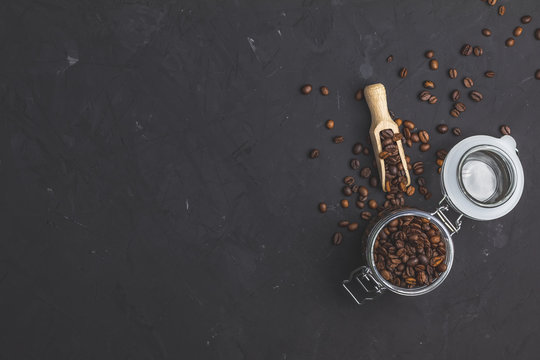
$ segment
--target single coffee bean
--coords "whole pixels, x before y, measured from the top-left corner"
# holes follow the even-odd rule
[[[411,133],[411,137],[410,138],[413,143],[417,143],[421,141],[420,140],[418,133]]]
[[[513,31],[513,35],[516,37],[518,37],[522,34],[523,30],[523,28],[521,26],[517,26]]]
[[[428,193],[428,189],[424,186],[420,186],[419,189],[419,193],[422,195],[426,195]]]
[[[474,84],[473,80],[469,77],[465,77],[463,80],[463,83],[466,88],[472,88],[470,87],[474,86]]]
[[[305,95],[306,95],[310,94],[312,90],[312,86],[308,84],[307,84],[301,87],[301,93]]]
[[[441,149],[437,150],[436,154],[437,158],[442,159],[444,160],[446,157],[448,153],[449,152],[445,149]]]
[[[537,28],[535,31],[535,38],[538,40],[540,40],[540,28]]]
[[[462,135],[461,134],[461,129],[458,127],[456,127],[452,129],[452,131],[453,135],[458,136]]]
[[[364,147],[362,151],[363,154],[367,156],[370,154],[370,151],[368,147]]]
[[[408,140],[411,138],[411,130],[409,128],[405,127],[403,130],[404,137]]]
[[[356,143],[353,147],[352,151],[353,153],[353,154],[357,155],[361,153],[363,149],[363,145],[360,143]]]
[[[403,67],[403,69],[402,67],[399,73],[399,75],[402,79],[406,77],[408,73],[407,68]]]
[[[459,100],[460,96],[460,94],[459,90],[453,90],[451,94],[451,98],[455,103],[455,101]]]
[[[412,121],[406,120],[403,122],[403,126],[408,129],[411,130],[412,130],[415,128],[415,124]]]
[[[430,144],[428,143],[425,143],[421,144],[419,148],[421,150],[419,151],[425,152],[429,150],[430,148]]]
[[[394,120],[398,127],[402,125],[402,119],[398,118]]]
[[[473,50],[471,45],[469,44],[465,44],[461,49],[461,54],[465,56],[468,56],[472,54]]]
[[[335,136],[334,138],[333,136],[333,141],[335,144],[339,144],[344,142],[344,137],[342,136]]]
[[[429,63],[429,66],[431,70],[437,70],[439,66],[439,64],[437,60],[435,59],[431,59]]]
[[[403,136],[401,133],[397,133],[393,135],[393,138],[392,138],[394,142],[398,142],[398,141],[402,140]]]
[[[320,92],[323,96],[327,96],[329,95],[329,91],[328,87],[325,86],[321,86],[320,88]]]
[[[433,81],[426,80],[425,82],[424,80],[423,86],[428,89],[434,89],[435,87],[435,85]]]
[[[369,190],[364,186],[360,186],[359,190],[358,192],[360,196],[367,197],[369,193]]]
[[[476,45],[473,49],[474,55],[478,57],[483,55],[483,49],[481,47],[477,46]]]
[[[425,199],[428,200],[432,197],[432,193],[431,192],[427,192],[424,196]]]
[[[314,149],[310,151],[309,156],[312,159],[318,158],[320,155],[320,151],[318,149]]]
[[[473,101],[478,102],[482,101],[483,97],[483,96],[480,92],[476,91],[471,91],[469,94],[469,96]]]
[[[356,204],[358,208],[363,209],[365,207],[365,203],[362,201],[358,201],[360,200],[356,201]]]
[[[514,38],[509,38],[505,41],[505,45],[508,47],[510,47],[514,46],[515,42]]]
[[[363,168],[360,172],[360,176],[364,178],[369,178],[371,175],[371,169],[368,167]]]
[[[432,95],[431,95],[428,101],[429,104],[435,104],[438,100],[438,98],[436,96]]]
[[[363,211],[361,214],[361,218],[364,220],[368,220],[371,219],[372,215],[371,212],[367,211]]]
[[[423,186],[427,185],[426,184],[425,178],[423,177],[418,177],[417,180],[417,184],[422,187]]]
[[[392,62],[394,58],[393,59],[393,55],[389,55],[386,59],[387,64],[388,63],[391,63]]]
[[[494,6],[496,4],[497,0],[487,0],[487,1],[490,6]]]
[[[360,161],[357,159],[352,159],[350,162],[350,166],[353,170],[357,170],[359,169],[361,165],[360,166]]]
[[[523,24],[527,24],[531,22],[532,18],[532,17],[528,15],[524,15],[526,16],[521,17],[521,21]]]
[[[450,115],[455,118],[459,117],[459,113],[460,114],[458,110],[454,109],[453,108],[450,112]]]
[[[327,120],[325,124],[326,128],[329,129],[333,129],[335,124],[333,120]]]
[[[358,185],[353,185],[351,188],[353,192],[354,193],[358,193],[359,189],[360,186]]]
[[[408,186],[406,190],[406,194],[409,196],[412,196],[415,192],[415,187],[413,185],[409,185],[411,186]]]
[[[423,173],[424,171],[424,163],[421,161],[417,162],[416,162],[412,165],[413,171],[415,175],[419,175]]]
[[[491,36],[492,34],[491,30],[486,28],[485,28],[483,29],[482,30],[482,35],[486,36],[487,37]]]
[[[381,151],[379,154],[379,158],[383,159],[383,160],[389,157],[390,155],[390,153],[386,151]]]
[[[333,234],[332,239],[332,243],[335,245],[340,245],[342,242],[343,238],[343,234],[339,232],[337,232]]]
[[[344,208],[348,208],[349,207],[349,203],[347,199],[343,199],[340,201],[340,205]]]
[[[436,128],[439,133],[444,134],[448,132],[448,126],[445,124],[441,124],[436,127],[438,128]]]
[[[353,194],[353,190],[348,186],[344,186],[342,190],[344,195],[347,196],[351,196]]]
[[[342,220],[338,222],[338,226],[342,227],[346,227],[348,226],[350,222],[346,220]]]
[[[346,176],[343,180],[343,182],[347,185],[353,185],[355,181],[353,177],[351,176]]]
[[[442,166],[443,165],[443,161],[445,161],[441,159],[437,159],[436,162],[436,163],[438,166]]]
[[[449,76],[451,79],[455,79],[457,77],[458,73],[456,69],[452,68],[450,70],[449,68],[448,74],[449,72]]]
[[[430,99],[431,95],[428,91],[422,91],[419,95],[419,99],[422,101],[428,101]]]
[[[369,199],[368,206],[372,209],[376,209],[378,205],[376,201],[377,200],[372,199],[370,201]]]
[[[535,74],[535,78],[538,80],[540,80],[540,69],[536,71]]]
[[[319,210],[321,213],[325,213],[327,210],[327,204],[323,202],[319,203]]]
[[[429,142],[429,133],[427,131],[423,130],[422,130],[418,133],[419,139],[424,144]]]
[[[425,54],[424,54],[426,58],[430,59],[433,58],[434,54],[434,51],[432,50],[428,50],[428,52],[427,50]]]
[[[500,5],[502,6],[499,6],[498,10],[498,14],[501,16],[503,16],[505,14],[505,10],[506,10],[504,5]]]
[[[348,224],[348,230],[351,231],[356,231],[358,229],[359,225],[359,224],[355,222]]]
[[[370,185],[370,186],[375,187],[379,186],[378,185],[378,178],[374,176],[372,176],[369,181]]]
[[[355,99],[358,101],[360,101],[364,98],[364,94],[363,89],[359,89],[356,93],[355,95]]]
[[[495,72],[490,70],[489,70],[484,73],[485,77],[489,78],[493,78],[495,76]]]
[[[454,104],[454,108],[460,112],[464,112],[466,109],[466,105],[461,102],[457,102]]]
[[[502,135],[509,135],[511,134],[511,130],[509,126],[507,125],[503,125],[500,127],[500,131]]]

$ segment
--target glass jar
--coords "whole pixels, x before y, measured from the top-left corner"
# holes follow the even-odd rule
[[[520,199],[524,185],[524,175],[522,166],[517,155],[516,142],[511,136],[506,135],[500,138],[481,135],[466,138],[454,146],[445,158],[441,171],[441,186],[443,197],[434,213],[410,208],[398,209],[382,215],[367,231],[365,237],[365,264],[352,272],[349,278],[343,281],[342,285],[359,305],[368,300],[372,300],[386,291],[405,296],[419,296],[432,291],[442,284],[451,270],[454,257],[454,250],[452,236],[460,230],[462,217],[481,221],[492,220],[503,216],[513,209]],[[374,244],[380,231],[394,219],[411,215],[426,218],[438,227],[441,233],[441,239],[446,245],[446,260],[447,269],[430,285],[412,288],[399,287],[385,280],[376,268],[374,253]],[[451,209],[457,213],[457,218],[452,222],[447,213]]]

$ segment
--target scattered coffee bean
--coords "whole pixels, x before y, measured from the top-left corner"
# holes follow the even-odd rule
[[[312,90],[312,86],[308,84],[307,84],[301,87],[301,93],[305,95],[306,95],[310,94]]]
[[[325,213],[327,211],[327,207],[326,203],[322,202],[320,203],[319,204],[319,210],[321,213]]]
[[[350,207],[349,206],[349,203],[347,199],[343,199],[340,201],[341,207],[346,208]]]
[[[419,99],[422,101],[428,101],[430,99],[431,95],[428,91],[422,91],[419,95]]]
[[[395,123],[396,123],[398,127],[402,125],[402,119],[398,118],[396,120],[395,118]]]
[[[428,98],[428,103],[431,104],[435,104],[438,100],[438,99],[435,95],[431,95],[429,99]]]
[[[503,16],[505,14],[505,10],[506,10],[504,5],[500,5],[502,6],[499,6],[498,10],[498,14],[501,16]]]
[[[352,151],[353,153],[353,154],[357,155],[361,153],[363,149],[363,145],[360,143],[356,143],[353,147]]]
[[[469,94],[469,96],[473,101],[478,102],[482,101],[483,100],[483,96],[480,92],[476,91],[471,91]]]
[[[493,78],[495,76],[495,72],[490,70],[488,71],[487,71],[484,73],[485,77],[489,78]]]
[[[439,64],[437,60],[435,59],[431,59],[429,63],[429,66],[431,70],[437,70],[439,66]]]
[[[459,117],[459,113],[460,114],[458,110],[454,109],[451,109],[450,114],[451,116],[455,118]]]
[[[421,177],[418,177],[417,180],[417,184],[422,187],[423,186],[427,185],[426,184],[425,178]]]
[[[421,141],[420,140],[418,133],[411,133],[411,137],[410,138],[413,143],[417,143]]]
[[[437,158],[436,163],[439,167],[443,165],[444,160],[442,159],[438,159]]]
[[[408,130],[412,130],[415,128],[415,124],[412,121],[406,120],[403,123],[403,125],[404,127],[410,129]]]
[[[521,26],[517,26],[513,31],[513,35],[516,37],[518,37],[522,34],[523,30],[523,28]]]
[[[386,59],[387,64],[388,63],[391,63],[392,62],[394,58],[393,59],[393,55],[389,55]]]
[[[449,72],[449,76],[451,79],[455,79],[457,77],[458,73],[456,69],[455,68],[451,68],[450,70],[449,68],[448,74]]]
[[[429,134],[426,130],[422,130],[418,133],[419,139],[424,144],[429,142]]]
[[[466,88],[472,88],[470,87],[474,86],[474,84],[473,80],[469,77],[465,77],[463,80],[463,83]]]
[[[432,50],[428,50],[428,52],[427,50],[425,54],[424,54],[426,58],[430,59],[433,58],[434,54],[434,51]]]
[[[460,112],[460,113],[465,111],[466,109],[466,105],[461,102],[457,102],[454,104],[454,108]]]
[[[425,199],[428,200],[432,197],[432,193],[431,192],[427,192],[424,196]],[[439,172],[440,174],[440,171]]]
[[[364,147],[362,151],[363,154],[367,156],[370,154],[370,151],[368,147]]]
[[[369,182],[371,187],[377,187],[378,185],[378,178],[374,176],[371,176]]]
[[[408,73],[407,68],[403,67],[400,71],[399,75],[402,79],[406,77]]]
[[[350,167],[354,170],[358,170],[360,167],[360,161],[357,159],[351,159],[350,163]]]
[[[419,148],[421,150],[419,151],[425,152],[429,150],[430,148],[430,144],[428,143],[425,143],[421,144]]]
[[[351,231],[356,231],[358,229],[359,225],[359,224],[355,222],[348,224],[348,230]]]
[[[332,239],[332,243],[335,245],[340,245],[342,243],[343,237],[342,233],[338,232],[337,232],[333,234]]]
[[[412,196],[415,192],[416,189],[415,188],[413,185],[409,185],[411,186],[408,186],[406,190],[406,194],[409,196]]]
[[[327,120],[325,124],[326,128],[329,129],[333,129],[335,124],[333,120]]]
[[[515,42],[514,38],[509,38],[505,41],[505,45],[508,47],[510,47],[514,46]]]
[[[329,95],[329,91],[328,87],[325,86],[321,86],[320,88],[320,92],[323,96],[327,96]]]
[[[363,168],[360,172],[360,176],[364,178],[369,178],[371,175],[371,169],[368,167]]]
[[[369,200],[368,204],[369,208],[374,209],[376,209],[378,205],[376,200],[372,199],[370,200]]]
[[[461,134],[461,129],[458,127],[456,127],[452,129],[452,131],[453,135],[458,136],[462,135]]]
[[[451,98],[455,103],[455,101],[459,100],[460,96],[460,94],[459,90],[453,90],[451,94]]]
[[[415,162],[412,166],[413,171],[415,175],[421,175],[424,171],[424,163],[421,161],[417,162]]]
[[[358,208],[363,209],[365,206],[365,202],[359,200],[355,202],[357,203],[356,204]]]
[[[339,144],[344,142],[344,137],[342,136],[335,136],[334,138],[333,136],[333,141],[335,144]]]
[[[314,149],[310,151],[309,156],[312,159],[318,158],[320,155],[320,151],[318,149]]]
[[[436,127],[438,128],[436,128],[439,133],[443,134],[447,133],[449,128],[448,127],[446,124],[441,124]]]
[[[351,196],[353,193],[352,188],[348,186],[344,186],[342,189],[343,194],[346,196]]]
[[[532,17],[528,15],[524,15],[526,16],[521,17],[521,21],[523,24],[527,24],[531,22],[532,18]]]
[[[371,219],[372,215],[371,212],[367,211],[363,211],[362,213],[361,211],[361,217],[363,220],[367,220]]]
[[[486,36],[487,37],[491,36],[492,34],[491,30],[486,28],[485,28],[483,29],[482,30],[482,35]]]
[[[367,197],[369,193],[369,190],[364,186],[360,186],[359,191],[358,190],[359,195],[363,197]]]
[[[353,185],[351,188],[353,192],[354,193],[358,193],[359,189],[360,186],[358,185]]]
[[[424,80],[423,86],[428,89],[434,89],[435,87],[435,85],[433,81],[426,80],[425,82]]]
[[[496,4],[497,0],[487,0],[487,1],[490,6],[494,6]]]
[[[535,74],[535,78],[538,80],[540,80],[540,69],[536,71]]]
[[[438,159],[443,159],[443,161],[446,157],[448,153],[449,152],[445,149],[439,149],[438,151],[437,149],[436,155]]]
[[[465,44],[461,49],[461,54],[465,56],[468,56],[472,54],[473,50],[472,46],[469,44]]]
[[[535,31],[535,38],[538,40],[540,40],[540,28],[537,28]]]
[[[351,176],[346,176],[343,180],[343,182],[347,185],[353,185],[355,181],[353,177]]]
[[[343,227],[347,227],[350,223],[350,222],[346,220],[342,220],[338,222],[338,226]]]
[[[483,55],[483,49],[481,47],[477,46],[476,45],[473,49],[474,55],[478,57]]]
[[[511,134],[511,130],[509,126],[507,125],[503,125],[500,127],[500,131],[502,135],[509,135]]]

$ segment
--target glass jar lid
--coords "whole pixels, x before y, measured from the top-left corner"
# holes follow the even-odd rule
[[[483,135],[479,135],[466,138],[453,147],[444,160],[441,172],[441,185],[443,193],[452,207],[466,217],[477,220],[492,220],[503,216],[513,209],[520,199],[524,185],[524,177],[522,165],[517,155],[516,142],[511,136],[506,135],[500,138]]]

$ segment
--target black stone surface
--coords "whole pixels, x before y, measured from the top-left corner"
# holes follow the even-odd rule
[[[146,1],[17,1],[3,1],[0,16],[0,180],[1,184],[0,297],[0,358],[14,359],[537,359],[540,348],[538,207],[540,82],[533,77],[540,65],[540,43],[532,35],[540,25],[540,4],[536,1],[505,1],[506,15],[498,17],[496,8],[479,1]],[[339,285],[361,261],[361,232],[347,233],[341,247],[329,244],[338,220],[359,218],[358,208],[339,209],[341,178],[354,172],[348,168],[353,143],[366,140],[370,119],[366,103],[353,100],[356,89],[376,81],[387,86],[390,109],[431,132],[433,150],[422,154],[415,148],[406,150],[414,160],[425,159],[428,184],[435,195],[428,201],[416,197],[408,203],[432,211],[440,198],[434,150],[453,146],[460,138],[434,133],[439,122],[461,127],[465,136],[484,134],[497,136],[500,124],[510,124],[526,174],[525,192],[517,208],[504,218],[488,222],[466,221],[455,239],[455,264],[444,285],[426,296],[410,298],[389,294],[359,308]],[[486,99],[477,105],[465,99],[468,108],[461,119],[451,119],[449,94],[469,74]],[[436,81],[437,105],[421,104],[416,97],[425,79]],[[534,16],[513,48],[505,48],[504,42],[525,13]],[[330,96],[299,94],[303,83],[329,86]],[[484,47],[483,57],[463,57],[458,52],[464,42]],[[423,52],[433,48],[440,63],[439,71],[429,71]],[[313,146],[321,149],[321,158],[310,161],[306,155]],[[329,117],[337,122],[334,131],[327,131],[323,125]],[[327,214],[317,212],[319,200],[331,205]],[[458,80],[448,79],[447,68],[458,68]],[[404,81],[397,74],[402,65],[410,70]],[[331,136],[344,135],[344,144],[332,144]],[[492,80],[481,76],[487,69],[498,73]],[[488,39],[479,32],[486,26],[494,32]],[[390,65],[384,61],[391,53],[395,59]],[[372,160],[361,156],[363,166]]]

